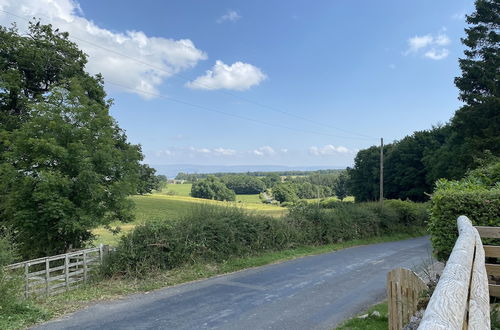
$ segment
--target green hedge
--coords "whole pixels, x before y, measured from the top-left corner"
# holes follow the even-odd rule
[[[250,214],[239,208],[221,207],[204,205],[197,208],[190,214],[179,220],[158,221],[146,223],[137,227],[133,231],[122,238],[115,252],[111,254],[104,268],[105,273],[109,275],[115,274],[144,275],[153,270],[170,269],[185,264],[199,261],[212,262],[220,262],[232,257],[242,257],[270,250],[281,250],[303,245],[319,245],[372,237],[384,234],[414,232],[416,228],[421,231],[427,219],[426,205],[409,202],[395,201],[387,201],[382,208],[378,203],[336,203],[335,208],[326,208],[313,204],[302,203],[290,209],[289,214],[283,218],[275,218],[254,214]]]
[[[431,199],[431,215],[429,225],[429,230],[432,236],[431,239],[435,253],[440,260],[446,260],[449,256],[452,250],[458,235],[456,220],[461,215],[465,215],[471,220],[474,225],[491,226],[500,226],[500,188],[487,189],[489,188],[467,181],[461,182],[444,180],[437,183],[437,187]]]

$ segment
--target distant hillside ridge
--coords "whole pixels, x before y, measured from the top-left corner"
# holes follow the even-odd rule
[[[320,171],[326,171],[320,173],[333,173],[345,169],[345,166],[293,166],[271,165],[206,165],[184,164],[170,164],[166,165],[151,165],[151,167],[155,168],[158,174],[166,175],[169,178],[176,178],[179,173],[200,175],[203,177],[209,174],[220,176],[231,174],[248,174],[258,176],[265,175],[271,173],[276,173],[283,176],[298,175],[308,175]]]

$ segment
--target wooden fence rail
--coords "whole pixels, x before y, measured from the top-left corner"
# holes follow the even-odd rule
[[[24,280],[24,293],[25,297],[32,295],[53,295],[79,287],[81,284],[86,283],[97,265],[101,264],[104,257],[109,250],[109,246],[101,244],[99,247],[77,251],[65,254],[46,257],[25,261],[10,265],[6,267],[9,270],[20,273]]]
[[[436,288],[430,300],[418,330],[451,329],[461,330],[466,329],[490,329],[490,314],[488,280],[485,264],[485,253],[478,230],[472,226],[471,222],[466,216],[460,216],[457,221],[459,236]]]

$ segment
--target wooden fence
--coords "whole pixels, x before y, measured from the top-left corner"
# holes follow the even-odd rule
[[[488,280],[485,264],[485,253],[478,230],[473,227],[469,219],[461,215],[457,220],[459,235],[442,275],[430,300],[419,327],[420,330],[443,329],[459,330],[466,329],[490,329],[490,314]]]
[[[76,288],[87,281],[95,269],[97,265],[101,264],[104,257],[109,252],[109,246],[101,244],[99,247],[72,252],[70,253],[30,260],[10,265],[6,267],[14,273],[17,272],[24,280],[24,293],[25,297],[32,295],[51,295],[56,294]]]
[[[409,322],[411,317],[418,311],[418,305],[419,299],[424,291],[427,290],[427,286],[421,278],[411,270],[403,268],[396,268],[389,272],[387,278],[388,317],[389,330],[401,330]]]

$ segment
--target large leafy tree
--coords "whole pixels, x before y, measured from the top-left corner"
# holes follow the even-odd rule
[[[460,99],[465,102],[464,106],[457,111],[451,121],[452,131],[447,147],[455,150],[457,155],[461,156],[458,160],[463,173],[473,165],[473,158],[483,157],[485,151],[489,150],[493,155],[500,155],[500,26],[500,3],[495,0],[476,0],[476,10],[466,18],[469,26],[466,30],[466,38],[461,40],[467,48],[465,52],[465,58],[459,60],[462,75],[454,80],[460,91]]]
[[[258,194],[264,191],[266,187],[264,183],[260,178],[252,176],[246,175],[228,175],[221,178],[228,188],[232,190],[237,194]]]
[[[21,35],[15,27],[8,29],[0,26],[0,224],[12,227],[24,257],[34,257],[53,254],[81,247],[92,238],[91,229],[101,225],[106,225],[115,220],[128,221],[132,219],[132,204],[126,197],[144,188],[139,182],[148,174],[154,174],[139,163],[143,157],[139,146],[128,143],[126,136],[109,114],[111,103],[106,97],[101,76],[92,76],[85,72],[86,56],[76,45],[68,40],[68,34],[54,31],[51,25],[30,24],[28,35]]]
[[[347,171],[350,179],[348,186],[350,192],[355,197],[356,201],[373,201],[379,198],[380,159],[380,147],[372,146],[373,147],[359,151],[355,158],[353,168],[348,168]],[[384,148],[384,155],[386,155],[393,146],[387,144]]]
[[[230,189],[218,178],[214,176],[208,176],[207,178],[196,181],[192,186],[191,192],[191,196],[194,197],[214,200],[225,201],[233,201],[237,198],[235,192]]]
[[[348,196],[349,192],[349,186],[348,188],[349,181],[349,177],[347,173],[348,172],[341,172],[343,173],[339,174],[337,178],[334,186],[334,190],[336,197],[342,201]]]

